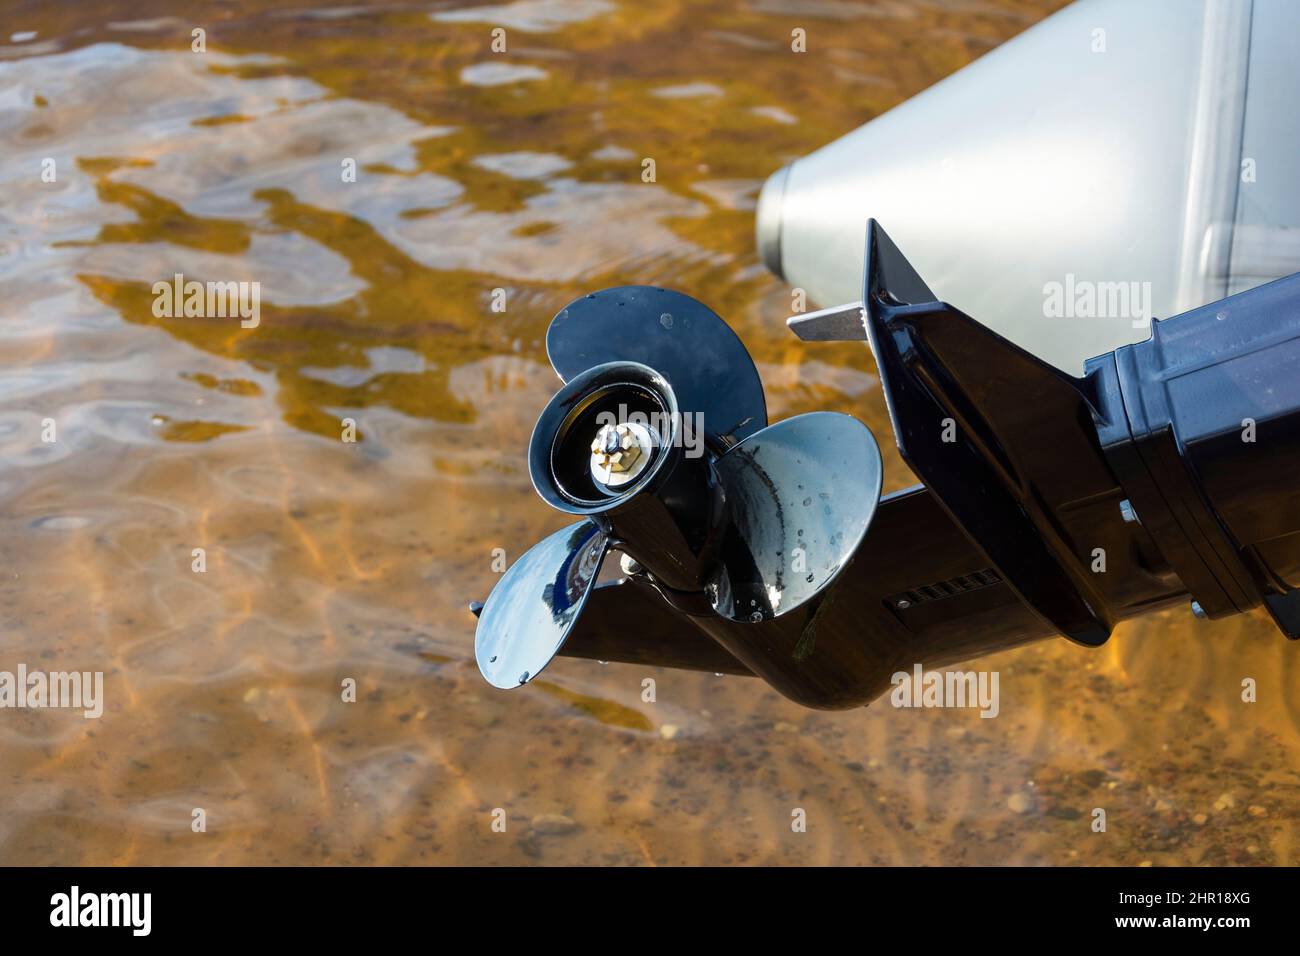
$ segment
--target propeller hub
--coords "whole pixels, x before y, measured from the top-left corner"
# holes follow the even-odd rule
[[[681,417],[670,385],[657,371],[637,363],[623,362],[597,366],[569,380],[541,413],[529,447],[529,471],[535,488],[545,501],[565,513],[588,515],[602,514],[626,504],[642,491],[655,492],[674,471],[685,450],[678,431]]]
[[[655,437],[646,427],[633,422],[615,424],[605,424],[598,431],[591,444],[590,471],[596,482],[609,487],[618,487],[634,480],[646,467],[656,444]]]

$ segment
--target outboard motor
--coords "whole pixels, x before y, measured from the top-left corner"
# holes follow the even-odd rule
[[[475,654],[484,677],[498,688],[518,687],[534,679],[556,654],[759,676],[788,698],[812,708],[837,709],[866,705],[888,688],[895,672],[950,664],[1057,634],[1093,648],[1105,642],[1118,621],[1185,601],[1199,616],[1220,617],[1263,605],[1289,638],[1300,631],[1300,274],[1154,324],[1151,339],[1091,359],[1082,377],[1068,376],[937,298],[874,220],[866,228],[863,300],[788,320],[803,340],[863,340],[873,349],[899,450],[924,484],[881,498],[881,458],[871,431],[849,416],[820,411],[769,425],[757,370],[736,335],[701,302],[668,290],[630,286],[587,295],[561,310],[547,332],[547,352],[564,385],[540,415],[529,449],[530,478],[547,504],[582,520],[540,542],[508,569],[479,612]],[[622,552],[625,578],[598,584],[601,563],[612,548]]]

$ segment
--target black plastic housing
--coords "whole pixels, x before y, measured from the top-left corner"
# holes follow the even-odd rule
[[[1293,275],[1153,325],[1151,338],[1089,361],[1086,374],[1101,406],[1098,431],[1106,457],[1120,478],[1143,527],[1206,615],[1213,618],[1244,611],[1263,603],[1289,638],[1300,638],[1300,488],[1300,275]]]

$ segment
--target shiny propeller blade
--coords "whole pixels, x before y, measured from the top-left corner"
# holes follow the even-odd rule
[[[882,484],[882,461],[871,430],[850,416],[820,411],[783,420],[749,437],[720,458],[717,465],[731,512],[731,523],[709,591],[716,612],[732,620],[757,622],[791,612],[827,587],[844,568],[865,535],[879,501]]]
[[[767,415],[761,380],[749,354],[733,330],[711,310],[691,296],[650,286],[628,286],[604,290],[575,299],[555,316],[547,332],[547,349],[552,365],[565,382],[589,368],[611,362],[637,362],[655,369],[671,383],[683,414],[701,414],[703,430],[723,449],[766,427]]]
[[[481,611],[476,631],[475,648],[477,663],[486,681],[503,690],[521,686],[536,677],[554,658],[576,622],[591,593],[609,544],[606,535],[590,521],[583,521],[549,535],[521,556],[505,573],[490,594]]]

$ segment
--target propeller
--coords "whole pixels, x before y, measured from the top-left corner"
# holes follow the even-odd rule
[[[787,615],[824,597],[864,537],[882,490],[880,454],[870,430],[849,416],[819,411],[767,426],[765,399],[755,365],[734,331],[701,302],[669,290],[634,285],[583,296],[558,313],[547,332],[547,353],[564,384],[541,413],[529,445],[529,470],[534,487],[548,505],[584,519],[538,542],[509,568],[482,606],[476,637],[476,659],[485,678],[497,688],[517,687],[535,678],[557,653],[576,625],[609,549],[621,550],[672,609],[694,618],[708,616],[743,628]]]

